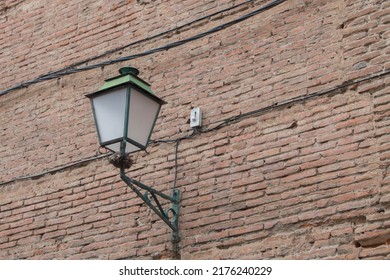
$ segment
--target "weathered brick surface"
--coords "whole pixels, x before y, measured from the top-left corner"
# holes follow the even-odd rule
[[[104,159],[95,160],[27,180],[11,180],[25,175],[36,174],[96,155],[98,146],[89,104],[84,95],[96,90],[104,79],[115,75],[120,66],[130,64],[140,69],[142,76],[168,104],[164,105],[153,135],[153,139],[173,139],[189,134],[188,115],[191,108],[200,106],[204,113],[204,130],[217,126],[223,120],[270,106],[274,107],[234,121],[225,126],[181,141],[179,146],[177,186],[181,191],[179,255],[184,259],[305,259],[322,258],[327,259],[390,258],[389,244],[390,178],[390,75],[384,75],[285,106],[275,106],[289,100],[340,86],[390,69],[390,2],[380,0],[324,0],[305,1],[291,0],[261,14],[209,36],[173,49],[128,62],[71,75],[33,85],[0,97],[0,181],[5,183],[0,185],[0,259],[150,259],[177,258],[170,240],[170,229],[119,179],[118,171]],[[5,0],[0,3],[0,84],[2,90],[21,82],[168,29],[233,5],[237,1],[76,1]],[[128,175],[170,194],[175,176],[175,147],[173,143],[154,143],[148,149],[148,153],[140,152]],[[94,62],[141,52],[200,33],[252,11],[268,1],[255,1],[238,9],[182,29],[177,32],[124,49]]]

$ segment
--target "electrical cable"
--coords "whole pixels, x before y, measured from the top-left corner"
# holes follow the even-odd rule
[[[152,140],[149,142],[150,144],[165,143],[175,143],[179,141],[186,140],[184,139],[189,139],[194,137],[198,131],[197,129],[193,129],[191,134],[175,139],[160,139]]]
[[[174,173],[173,190],[175,190],[177,185],[178,169],[178,151],[180,143],[183,140],[193,138],[198,132],[199,131],[195,128],[194,127],[191,134],[175,139],[162,139],[152,140],[151,139],[150,144],[165,143],[175,143],[175,157],[174,161],[175,161]]]
[[[61,166],[50,169],[36,174],[17,177],[8,181],[2,182],[0,182],[0,186],[1,186],[19,181],[26,180],[35,179],[39,179],[39,178],[48,174],[54,174],[58,172],[62,171],[68,168],[77,166],[85,164],[95,160],[107,157],[111,155],[111,153],[106,153],[108,154],[103,154],[96,156],[91,157],[84,159],[71,163]]]
[[[347,81],[338,86],[294,98],[285,100],[266,107],[255,110],[220,121],[216,126],[203,130],[194,128],[191,134],[175,139],[158,139],[149,141],[151,144],[166,143],[176,143],[175,152],[175,182],[177,179],[177,172],[178,166],[177,162],[178,158],[178,150],[179,144],[176,144],[183,140],[192,138],[199,134],[206,133],[217,130],[225,126],[249,117],[254,117],[259,115],[259,114],[286,106],[292,105],[298,102],[305,101],[310,99],[328,94],[335,93],[342,91],[348,87],[371,80],[376,79],[390,75],[390,69],[380,72],[358,79]],[[2,186],[13,183],[17,181],[33,179],[37,179],[47,174],[52,174],[75,166],[84,164],[102,158],[108,157],[111,153],[103,154],[85,159],[72,163],[35,174],[18,177],[4,182],[0,182],[0,186]]]
[[[59,70],[54,71],[40,76],[35,79],[43,79],[47,76],[57,75],[65,71],[90,62],[103,57],[117,52],[136,45],[161,37],[173,32],[177,32],[181,29],[187,27],[204,20],[212,18],[214,16],[227,12],[248,4],[257,0],[247,0],[247,1],[227,8],[220,10],[216,12],[194,20],[179,26],[167,30],[157,34],[139,40],[107,51],[103,53],[72,64]],[[0,96],[2,95],[0,92]]]
[[[205,130],[201,129],[197,130],[201,133],[205,133],[213,131],[221,128],[225,126],[248,117],[253,116],[275,109],[285,106],[291,105],[300,101],[305,101],[310,99],[342,90],[353,85],[377,78],[379,78],[390,74],[390,70],[386,70],[363,78],[355,80],[345,82],[342,84],[329,89],[324,90],[301,96],[278,102],[272,105],[255,110],[232,117],[221,121],[214,127],[209,128]]]
[[[118,63],[127,61],[157,53],[169,50],[197,40],[210,35],[216,33],[229,27],[237,24],[253,17],[270,9],[283,3],[288,0],[275,0],[264,5],[258,9],[250,13],[244,15],[239,18],[213,28],[205,32],[203,32],[185,39],[170,43],[160,47],[156,48],[140,53],[132,55],[121,57],[111,60],[104,61],[96,64],[88,65],[77,68],[68,68],[64,71],[60,70],[50,74],[46,74],[34,79],[17,85],[0,92],[0,96],[10,93],[19,89],[25,88],[31,85],[50,80],[59,78],[68,75],[98,68]]]
[[[167,30],[157,34],[139,40],[107,51],[103,53],[81,61],[75,63],[60,70],[48,74],[58,73],[68,69],[72,68],[88,63],[92,61],[117,52],[136,45],[161,37],[170,33],[179,31],[179,30],[192,25],[201,21],[212,18],[214,16],[227,12],[256,1],[257,0],[246,0],[246,2],[241,3],[221,10],[194,20],[189,22]]]
[[[173,190],[175,190],[177,186],[178,167],[178,153],[179,145],[181,141],[176,141],[175,148],[175,171],[174,175]]]

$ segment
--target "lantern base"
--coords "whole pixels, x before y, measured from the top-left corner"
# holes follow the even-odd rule
[[[134,162],[132,158],[131,159],[130,154],[125,154],[124,158],[120,153],[115,153],[110,156],[109,155],[108,161],[113,165],[118,168],[120,168],[129,169],[132,165]]]

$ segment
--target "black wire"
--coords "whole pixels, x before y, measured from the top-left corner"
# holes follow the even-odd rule
[[[149,41],[168,34],[172,32],[177,31],[176,32],[183,28],[212,17],[219,14],[235,9],[241,6],[256,1],[254,0],[248,0],[248,1],[216,12],[212,14],[199,18],[188,23],[182,25],[157,34],[131,43],[108,51],[96,56],[75,63],[62,69],[39,76],[36,80],[45,81],[45,78],[53,77],[53,79],[66,71],[72,71],[76,67],[87,63],[100,58],[114,53],[129,47]],[[29,81],[19,85],[21,87],[27,87],[33,84],[32,81]],[[4,94],[9,93],[5,91],[0,93],[0,96]],[[15,90],[19,88],[11,88]]]
[[[181,141],[181,140],[177,141],[176,140],[175,151],[175,172],[174,177],[173,190],[175,190],[177,185],[178,168],[178,153],[179,145]]]
[[[329,89],[324,90],[305,95],[275,103],[275,104],[255,110],[232,117],[221,121],[214,127],[209,128],[204,130],[205,129],[197,129],[201,133],[205,133],[220,129],[221,128],[230,124],[251,116],[257,115],[268,111],[293,104],[300,101],[305,101],[312,98],[332,93],[342,90],[350,86],[373,79],[382,77],[390,74],[390,70],[387,70],[359,79],[347,82]]]
[[[73,68],[78,66],[92,61],[114,53],[122,50],[126,48],[130,47],[149,41],[163,36],[173,32],[176,32],[185,27],[190,26],[196,23],[210,18],[217,15],[240,7],[248,4],[258,0],[245,0],[247,1],[242,3],[223,9],[216,12],[194,20],[190,22],[184,24],[167,30],[162,32],[128,44],[123,46],[112,49],[101,54],[84,60],[73,64],[56,72],[61,72],[67,69]]]
[[[49,77],[53,75],[58,75],[65,71],[74,69],[76,67],[90,62],[103,57],[133,46],[155,39],[163,36],[173,32],[176,32],[185,27],[190,26],[196,23],[212,17],[217,15],[237,8],[255,1],[257,0],[246,0],[248,1],[226,8],[211,14],[205,16],[171,29],[165,31],[139,40],[120,47],[109,50],[103,53],[81,61],[75,63],[56,71],[50,72],[46,74],[40,76],[36,79],[44,79],[45,77]],[[25,82],[26,86],[30,85],[29,82]]]
[[[165,143],[175,143],[183,140],[192,138],[196,135],[198,131],[197,129],[193,129],[191,133],[191,134],[181,137],[180,137],[176,139],[160,139],[152,140],[149,142],[150,144]]]
[[[113,153],[106,153],[108,154],[103,154],[84,159],[71,163],[58,167],[41,172],[36,174],[17,177],[8,181],[0,182],[0,186],[1,186],[12,183],[17,181],[34,179],[38,179],[43,176],[49,174],[54,174],[61,171],[74,166],[81,165],[88,163],[92,161],[110,156]]]
[[[218,26],[207,31],[190,37],[186,39],[178,41],[144,52],[98,63],[96,64],[83,66],[78,68],[66,68],[66,70],[61,70],[47,74],[41,76],[37,78],[17,85],[0,92],[0,96],[4,95],[19,89],[25,88],[31,85],[50,80],[59,78],[68,75],[80,72],[94,69],[102,67],[121,62],[123,62],[150,55],[156,53],[168,50],[188,43],[199,39],[215,33],[246,20],[272,8],[286,1],[287,0],[275,0],[250,13],[242,16],[237,19]]]
[[[191,134],[175,139],[165,139],[151,140],[150,142],[151,144],[164,143],[175,143],[175,161],[174,174],[173,189],[175,190],[177,185],[178,169],[178,153],[180,142],[186,139],[188,139],[192,138],[197,134],[200,132],[195,128],[194,127]]]
[[[337,86],[310,94],[282,101],[270,106],[255,110],[220,121],[218,125],[204,130],[199,128],[193,129],[192,133],[186,136],[175,139],[162,139],[152,140],[149,142],[153,144],[162,143],[177,143],[175,149],[175,174],[174,185],[176,185],[178,168],[178,151],[179,143],[183,140],[193,138],[196,134],[207,133],[218,129],[251,116],[256,116],[261,113],[285,106],[291,105],[296,102],[308,100],[312,98],[342,91],[348,87],[359,83],[386,76],[390,74],[390,69],[359,79],[350,81],[348,81],[338,86]],[[55,168],[36,174],[18,177],[4,182],[0,182],[0,186],[1,186],[22,180],[37,179],[47,174],[53,174],[55,173],[71,167],[87,163],[91,161],[109,156],[112,153],[109,153],[85,159],[59,167]]]

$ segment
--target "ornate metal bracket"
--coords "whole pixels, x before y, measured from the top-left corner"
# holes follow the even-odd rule
[[[179,229],[178,219],[179,213],[179,208],[180,192],[181,191],[174,189],[171,197],[167,195],[133,179],[125,175],[125,167],[123,164],[120,168],[120,177],[137,195],[173,230],[172,242],[180,242]],[[170,208],[164,211],[159,201],[158,196],[173,203]],[[146,191],[144,196],[138,188]],[[156,206],[152,204],[154,200]]]

